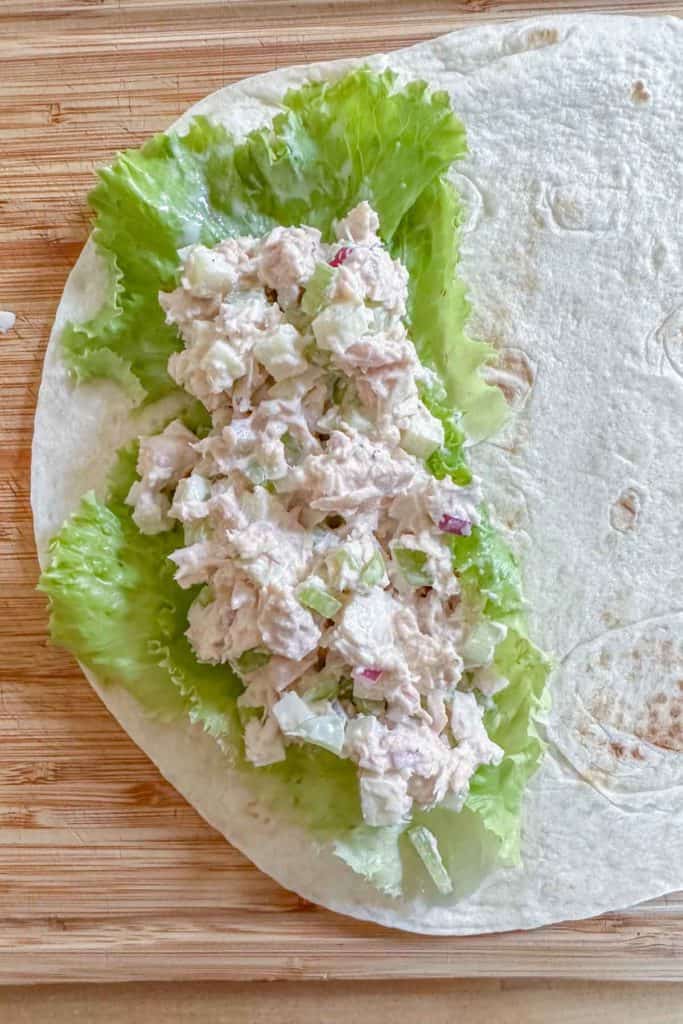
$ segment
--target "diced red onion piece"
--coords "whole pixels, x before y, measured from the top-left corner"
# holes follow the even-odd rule
[[[370,681],[374,682],[378,680],[382,674],[382,669],[365,668],[359,671],[359,675],[364,678]]]
[[[333,258],[329,262],[329,266],[334,267],[341,266],[346,260],[352,251],[352,248],[347,246],[342,246],[337,252]]]
[[[439,521],[438,526],[441,531],[447,533],[460,536],[470,536],[472,525],[470,521],[448,514],[444,514]]]

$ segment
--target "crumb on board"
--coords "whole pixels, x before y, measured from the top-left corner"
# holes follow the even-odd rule
[[[10,331],[14,327],[16,320],[16,314],[10,311],[0,310],[0,334],[4,334]]]

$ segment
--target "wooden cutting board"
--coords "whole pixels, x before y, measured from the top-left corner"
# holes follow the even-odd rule
[[[0,978],[6,981],[237,978],[531,976],[673,979],[683,978],[683,893],[660,899],[630,911],[532,932],[458,939],[424,938],[394,933],[327,913],[280,889],[214,833],[174,791],[107,714],[69,656],[48,645],[44,599],[34,592],[37,574],[29,506],[29,466],[33,411],[50,324],[67,274],[89,232],[85,200],[95,166],[165,126],[193,102],[227,82],[281,65],[396,48],[475,22],[559,10],[610,10],[683,14],[683,3],[517,3],[378,0],[370,3],[267,0],[39,0],[0,3],[2,113],[0,133],[0,306],[18,313],[16,329],[0,341],[0,823]]]

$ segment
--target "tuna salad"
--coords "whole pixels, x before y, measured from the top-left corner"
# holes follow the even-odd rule
[[[362,816],[367,826],[401,825],[415,810],[440,804],[459,809],[478,766],[499,764],[504,752],[489,737],[482,717],[494,694],[508,684],[493,666],[494,653],[507,628],[482,616],[482,602],[465,599],[452,562],[451,538],[468,536],[480,520],[481,493],[476,479],[463,486],[431,473],[425,463],[444,444],[444,423],[428,407],[437,381],[418,359],[406,317],[408,273],[380,241],[378,216],[364,201],[335,224],[335,242],[325,242],[313,227],[276,227],[263,237],[232,237],[210,248],[195,243],[181,250],[180,286],[159,296],[168,324],[176,325],[185,346],[169,358],[169,376],[208,410],[212,428],[201,438],[177,419],[157,435],[140,438],[138,475],[126,498],[141,533],[158,534],[182,524],[185,544],[171,554],[180,587],[202,586],[189,609],[186,635],[199,662],[229,665],[244,682],[238,703],[246,759],[259,768],[283,761],[290,745],[312,744],[350,761],[357,767]],[[412,841],[423,857],[436,857],[427,829],[417,829]]]

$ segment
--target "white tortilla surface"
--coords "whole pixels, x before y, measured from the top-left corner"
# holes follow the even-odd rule
[[[386,56],[279,70],[220,90],[189,111],[175,127],[199,112],[222,122],[238,136],[272,119],[284,91],[309,79],[335,77],[359,63],[390,67],[447,91],[467,130],[470,155],[456,167],[455,180],[470,208],[459,273],[467,281],[474,310],[470,334],[493,341],[503,352],[504,381],[520,412],[501,437],[473,448],[474,461],[499,517],[523,556],[532,636],[557,661],[551,682],[553,709],[546,727],[550,751],[528,788],[524,806],[522,867],[493,871],[475,892],[447,903],[384,898],[296,826],[272,818],[257,807],[213,740],[186,723],[163,725],[148,718],[123,688],[103,688],[86,673],[110,711],[168,779],[227,839],[282,885],[336,911],[417,932],[462,934],[531,927],[620,908],[683,886],[683,471],[683,294],[681,226],[683,191],[683,25],[674,19],[568,16],[474,28]],[[102,302],[102,277],[93,244],[88,242],[66,285],[47,352],[36,418],[31,487],[36,536],[43,564],[49,539],[89,488],[100,489],[117,447],[150,426],[132,418],[126,401],[111,384],[73,388],[60,361],[59,336],[65,321],[86,319]]]

